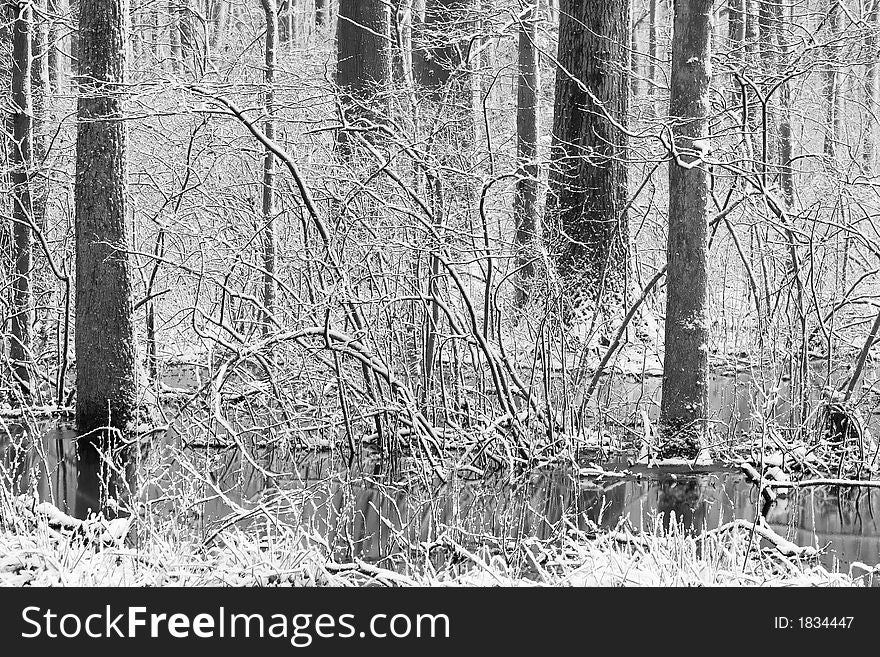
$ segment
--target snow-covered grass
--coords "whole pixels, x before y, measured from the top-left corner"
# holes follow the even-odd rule
[[[0,586],[258,586],[281,585],[314,586],[721,586],[873,586],[880,577],[880,569],[854,565],[850,573],[832,573],[813,559],[788,558],[772,547],[761,547],[759,537],[737,522],[697,537],[678,531],[665,532],[658,527],[648,533],[633,533],[624,526],[615,531],[589,534],[573,529],[550,543],[527,537],[495,549],[470,549],[444,537],[429,547],[431,556],[399,563],[394,570],[357,560],[342,563],[333,559],[319,537],[307,533],[304,528],[272,522],[229,528],[213,536],[209,543],[176,531],[162,532],[161,527],[141,525],[140,520],[104,522],[93,520],[71,527],[45,504],[29,506],[25,497],[4,505],[0,528]],[[416,554],[427,554],[424,545]]]

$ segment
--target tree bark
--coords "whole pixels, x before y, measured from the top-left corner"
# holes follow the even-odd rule
[[[190,68],[195,72],[198,68],[197,63],[199,58],[195,32],[193,14],[189,4],[195,0],[177,0],[179,41],[180,45],[180,61],[183,72]]]
[[[778,145],[779,129],[777,123],[779,115],[778,100],[778,93],[767,97],[773,86],[778,67],[777,62],[778,46],[776,41],[778,33],[777,25],[780,18],[781,0],[759,0],[759,9],[758,26],[761,67],[765,81],[762,91],[766,98],[767,106],[767,111],[762,124],[762,171],[765,176],[766,184],[766,172],[768,168],[778,161],[779,151]],[[762,111],[762,107],[757,107],[758,111]]]
[[[49,69],[49,22],[46,14],[47,0],[32,0],[34,11],[32,41],[31,68],[33,157],[33,163],[42,163],[47,152],[47,137],[46,133],[47,113],[50,105],[51,93]],[[35,176],[31,186],[33,224],[42,231],[45,227],[45,214],[47,198],[46,184]]]
[[[427,90],[429,98],[435,102],[441,99],[448,84],[457,85],[450,97],[456,98],[466,92],[470,95],[469,80],[463,67],[467,44],[462,42],[460,33],[466,25],[461,21],[471,7],[471,0],[426,0],[424,18],[420,25],[425,43],[419,48],[414,57],[415,78],[419,85]]]
[[[321,27],[328,25],[329,21],[329,0],[315,0],[315,18],[316,26]]]
[[[839,134],[840,115],[839,100],[839,77],[835,60],[836,48],[830,46],[827,50],[828,54],[827,67],[823,74],[823,93],[825,109],[825,123],[824,154],[830,158],[834,158],[836,154],[836,144]],[[838,0],[828,0],[827,11],[828,29],[826,35],[826,40],[834,40],[841,29],[841,12],[838,7]]]
[[[175,73],[179,72],[181,66],[182,56],[180,22],[181,18],[179,9],[178,0],[168,0],[169,29],[170,51],[169,55],[171,66],[171,71]]]
[[[355,123],[363,118],[373,122],[381,121],[388,111],[388,100],[387,91],[391,82],[390,12],[388,3],[383,0],[340,0],[337,27],[337,47],[338,52],[336,81],[340,91],[344,117],[347,123]],[[347,144],[350,136],[344,128],[336,134],[339,145]]]
[[[128,255],[127,204],[126,124],[123,117],[121,94],[125,86],[127,17],[123,0],[80,0],[79,96],[77,110],[77,140],[75,206],[76,273],[75,336],[77,399],[76,419],[79,434],[91,433],[105,426],[124,431],[136,418],[136,365],[132,311],[132,281]]]
[[[274,325],[276,301],[276,269],[277,233],[276,235],[274,194],[275,182],[275,157],[272,151],[266,147],[263,158],[262,211],[264,225],[263,232],[263,296],[264,316],[263,328],[265,333],[269,333]],[[270,140],[274,140],[276,131],[275,116],[275,91],[276,55],[278,36],[278,14],[275,0],[262,0],[266,23],[265,62],[265,110],[266,118],[264,128],[265,135]]]
[[[537,40],[538,36],[538,3],[532,0],[530,4],[531,13],[520,22],[518,41],[517,139],[518,168],[514,202],[516,226],[515,243],[518,249],[517,266],[520,270],[516,287],[515,301],[517,306],[522,307],[528,298],[527,289],[534,272],[532,261],[534,254],[533,245],[538,227],[538,150],[539,102],[539,68]]]
[[[790,81],[784,81],[780,90],[779,152],[780,172],[780,184],[785,202],[789,207],[793,204],[795,191],[793,170],[791,164],[794,156],[791,103],[791,92]],[[787,62],[790,46],[786,34],[782,29],[782,23],[786,19],[782,0],[777,5],[780,23],[779,38],[779,45],[782,62]],[[794,10],[793,2],[789,7],[789,22],[793,18],[791,14]]]
[[[31,78],[32,36],[34,17],[31,2],[13,2],[8,3],[12,20],[12,65],[11,69],[12,141],[10,152],[11,181],[13,190],[13,246],[12,255],[14,270],[12,286],[13,308],[9,354],[15,376],[25,400],[30,397],[31,328],[33,323],[33,309],[31,289],[32,247],[32,209],[31,184],[33,131]]]
[[[71,30],[69,38],[70,68],[70,74],[72,77],[78,74],[79,39],[80,23],[79,17],[80,15],[80,0],[69,0],[69,15],[71,23]]]
[[[677,457],[695,458],[704,445],[708,426],[708,298],[707,245],[710,174],[698,156],[708,150],[709,124],[709,90],[711,75],[712,0],[675,0],[670,108],[677,159],[669,164],[669,223],[667,253],[667,301],[665,331],[665,352],[660,425],[662,443],[660,448],[661,458]]]
[[[656,75],[658,50],[657,45],[657,24],[658,0],[650,0],[649,9],[648,44],[648,48],[649,52],[647,77],[648,81],[648,88],[649,110],[652,116],[656,116],[659,114],[656,110],[655,106],[657,91],[656,87],[657,83]]]
[[[67,68],[65,61],[67,56],[65,52],[67,48],[66,26],[57,18],[69,13],[69,6],[67,0],[48,0],[47,6],[50,17],[48,24],[48,48],[47,59],[49,83],[51,92],[60,95],[65,94],[65,72]]]
[[[211,52],[215,52],[222,43],[224,37],[227,30],[229,11],[229,4],[228,0],[216,0],[212,5],[212,17],[211,15],[212,29],[209,44]]]
[[[559,45],[557,58],[560,65],[556,77],[552,159],[547,215],[557,256],[557,268],[569,291],[569,298],[575,308],[585,301],[603,303],[611,295],[622,295],[625,285],[628,248],[628,232],[625,208],[627,193],[627,175],[625,166],[626,136],[614,124],[625,125],[628,106],[627,69],[630,19],[628,0],[561,0],[560,7]]]
[[[394,0],[393,33],[395,45],[393,56],[393,74],[395,79],[404,85],[407,90],[412,90],[414,83],[412,41],[413,9],[413,0]]]
[[[878,88],[878,50],[880,50],[880,40],[877,32],[880,27],[880,0],[870,0],[867,19],[868,24],[871,31],[867,38],[867,45],[870,59],[865,66],[864,93],[867,110],[865,117],[866,122],[863,160],[866,168],[869,172],[873,171],[877,147],[877,126],[874,117],[880,102],[880,88]]]

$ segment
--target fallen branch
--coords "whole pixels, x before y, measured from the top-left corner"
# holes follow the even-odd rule
[[[880,488],[880,480],[856,480],[844,479],[822,478],[816,478],[807,480],[795,481],[767,481],[766,485],[773,488],[800,488],[816,486],[866,487]]]
[[[10,419],[15,419],[25,417],[48,417],[58,415],[70,415],[74,413],[74,407],[70,406],[64,406],[48,405],[46,406],[36,406],[7,409],[0,410],[0,417]]]
[[[739,464],[741,468],[749,480],[758,485],[761,493],[767,502],[774,502],[777,496],[775,491],[768,485],[772,482],[763,477],[751,463],[744,461]]]
[[[739,528],[745,529],[756,534],[773,545],[783,555],[789,557],[810,558],[818,555],[818,550],[811,546],[799,546],[781,536],[768,526],[762,517],[758,523],[753,523],[742,519],[738,519],[702,534],[696,540],[704,540],[714,535]]]
[[[375,566],[364,562],[359,559],[352,563],[340,564],[330,562],[322,565],[322,567],[329,572],[336,574],[348,572],[354,572],[362,574],[378,580],[383,580],[400,585],[412,587],[419,585],[416,581],[411,578],[393,571]]]

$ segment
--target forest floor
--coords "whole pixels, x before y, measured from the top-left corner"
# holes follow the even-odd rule
[[[656,531],[636,534],[622,525],[617,530],[587,533],[572,528],[562,539],[549,542],[528,538],[508,547],[503,554],[483,549],[473,552],[447,538],[432,546],[431,558],[421,563],[407,562],[393,570],[362,561],[340,562],[331,558],[319,538],[273,520],[243,528],[231,527],[205,541],[135,519],[77,521],[49,504],[4,495],[0,520],[0,586],[602,586],[874,586],[880,583],[880,569],[854,563],[849,573],[830,572],[808,552],[793,553],[791,543],[761,547],[762,528],[739,520],[696,537],[687,533]],[[441,565],[436,558],[438,552],[445,556]]]

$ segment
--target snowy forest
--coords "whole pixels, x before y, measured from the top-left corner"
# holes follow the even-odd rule
[[[532,585],[879,585],[880,581],[880,366],[880,0],[4,0],[0,27],[0,84],[4,90],[0,212],[0,584],[22,585]]]

